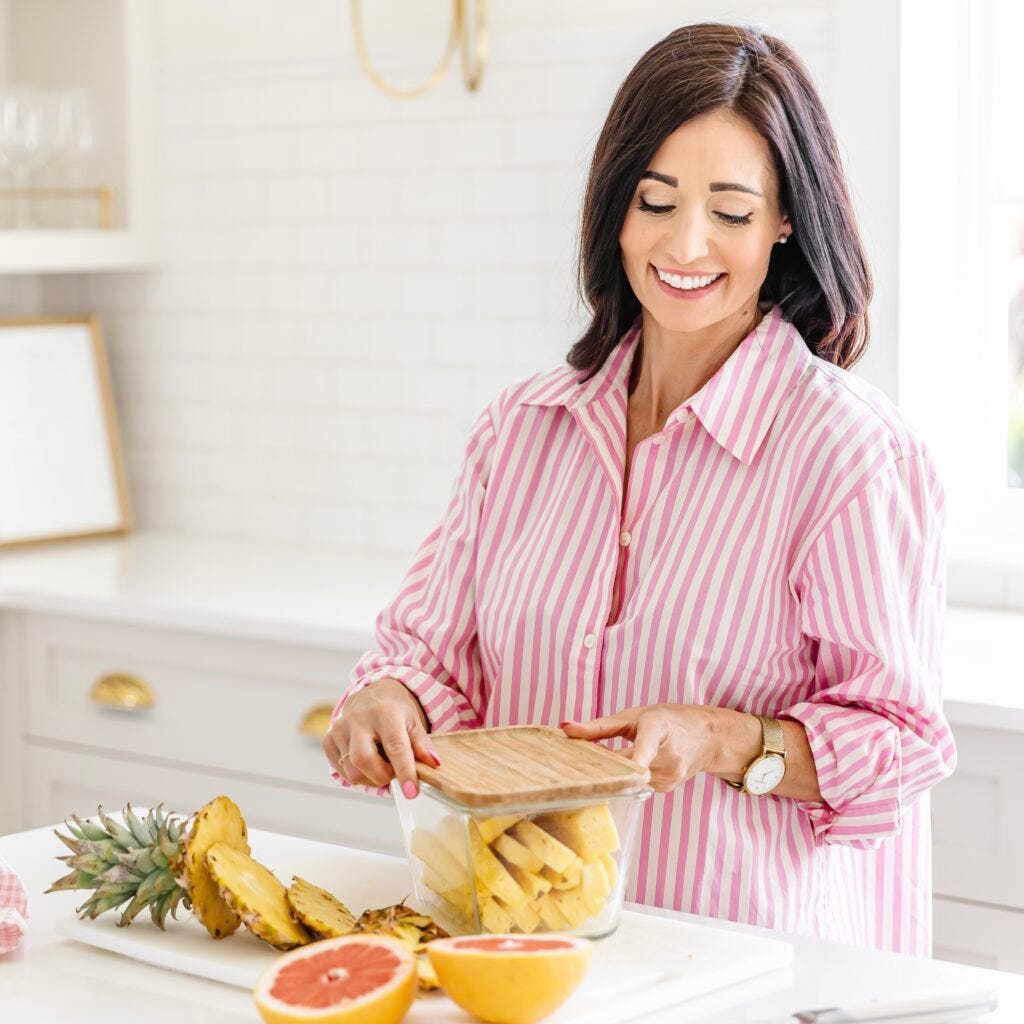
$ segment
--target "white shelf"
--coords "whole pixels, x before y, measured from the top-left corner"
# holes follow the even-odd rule
[[[0,273],[53,273],[145,269],[159,262],[154,213],[155,156],[154,57],[155,41],[153,0],[0,0],[0,83],[23,83],[53,90],[82,85],[89,89],[96,103],[98,124],[95,185],[111,185],[114,197],[114,226],[111,230],[0,229]]]

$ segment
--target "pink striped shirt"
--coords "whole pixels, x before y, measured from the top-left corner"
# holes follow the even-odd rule
[[[807,730],[824,803],[745,795],[706,773],[646,802],[638,854],[626,891],[629,900],[893,951],[931,955],[931,853],[928,789],[955,768],[956,747],[940,706],[940,653],[945,599],[944,492],[926,448],[882,391],[813,354],[778,305],[771,307],[713,377],[670,415],[662,431],[637,444],[624,496],[627,385],[643,322],[639,316],[590,382],[565,365],[505,387],[476,419],[446,513],[420,546],[398,592],[376,619],[376,643],[353,667],[345,697],[372,680],[394,676],[417,695],[435,730],[586,719],[663,702],[717,705],[801,721]]]

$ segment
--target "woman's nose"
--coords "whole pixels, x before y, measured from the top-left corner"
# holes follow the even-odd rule
[[[702,214],[689,215],[683,214],[674,219],[665,247],[666,253],[674,260],[677,267],[684,268],[706,257],[709,251],[706,220]]]

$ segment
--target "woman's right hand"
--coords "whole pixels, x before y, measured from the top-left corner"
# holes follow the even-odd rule
[[[373,787],[386,787],[396,776],[407,798],[415,797],[419,789],[415,766],[417,760],[432,766],[440,766],[440,759],[428,738],[428,721],[416,697],[398,679],[384,678],[375,681],[350,696],[344,703],[341,715],[332,724],[323,742],[324,752],[332,767],[352,784]]]

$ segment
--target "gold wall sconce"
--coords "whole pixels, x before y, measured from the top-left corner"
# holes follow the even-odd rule
[[[482,79],[487,47],[486,26],[486,10],[487,0],[475,0],[475,25],[470,29],[467,9],[469,0],[453,0],[452,22],[445,55],[428,80],[420,85],[408,88],[396,87],[385,81],[372,66],[367,50],[362,23],[362,0],[351,0],[352,28],[354,41],[361,66],[372,82],[382,91],[391,96],[399,98],[407,98],[423,94],[434,88],[447,72],[456,49],[460,48],[462,77],[468,90],[476,92]],[[474,37],[475,51],[471,67],[470,60],[470,35]]]

